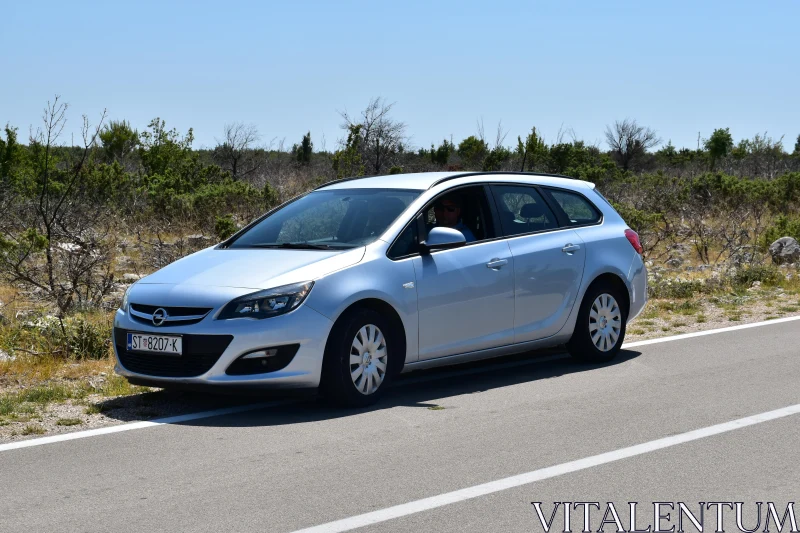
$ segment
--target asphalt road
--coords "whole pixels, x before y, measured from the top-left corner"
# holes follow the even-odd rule
[[[409,374],[400,379],[385,401],[374,409],[360,412],[340,410],[315,401],[300,401],[260,410],[0,452],[0,531],[250,531],[289,532],[351,517],[769,411],[800,404],[800,322],[790,322],[626,349],[613,364],[596,367],[579,365],[564,358],[534,354],[454,370]],[[653,524],[651,501],[686,502],[694,508],[707,501],[773,501],[783,506],[800,497],[800,463],[796,445],[800,439],[800,413],[366,526],[357,531],[543,531],[530,502],[542,501],[549,513],[555,501],[613,502],[627,519],[627,501],[641,502],[643,525]],[[573,511],[573,531],[581,530],[581,511]],[[600,518],[592,518],[594,531]]]

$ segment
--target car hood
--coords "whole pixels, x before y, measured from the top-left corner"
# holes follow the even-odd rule
[[[140,280],[138,284],[165,284],[191,286],[208,286],[264,289],[291,283],[313,280],[361,261],[365,253],[365,247],[341,251],[313,250],[258,249],[225,249],[212,247],[187,256],[171,264]]]

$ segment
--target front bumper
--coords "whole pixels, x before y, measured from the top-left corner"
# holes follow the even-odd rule
[[[325,345],[332,325],[330,320],[304,304],[290,314],[261,320],[250,319],[214,320],[211,314],[198,323],[186,326],[153,326],[133,319],[128,313],[117,310],[114,321],[115,330],[144,332],[157,334],[200,335],[231,335],[233,338],[209,370],[199,375],[191,377],[170,377],[134,372],[124,367],[121,360],[117,343],[113,342],[116,361],[115,372],[138,383],[146,383],[154,386],[187,385],[193,386],[259,388],[311,388],[319,386]],[[298,343],[299,348],[289,364],[281,370],[261,374],[235,375],[226,375],[226,369],[243,354],[256,350]],[[154,354],[147,357],[160,357]]]

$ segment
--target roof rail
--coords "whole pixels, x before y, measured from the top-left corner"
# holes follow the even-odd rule
[[[486,171],[480,172],[474,171],[472,172],[466,172],[445,177],[438,180],[430,185],[429,189],[444,182],[463,177],[479,175],[521,175],[536,176],[555,177],[575,180],[578,181],[583,181],[573,177],[559,174],[531,172],[509,171]]]
[[[314,188],[313,190],[317,190],[331,185],[340,183],[350,181],[375,177],[377,176],[357,176],[355,177],[350,177],[333,180],[325,183],[319,186]]]

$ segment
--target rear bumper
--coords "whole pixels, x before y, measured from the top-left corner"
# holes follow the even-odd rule
[[[159,387],[196,388],[212,387],[221,389],[236,388],[248,389],[261,388],[314,388],[319,385],[325,344],[332,325],[330,320],[307,306],[303,306],[286,315],[262,320],[247,319],[215,320],[210,316],[196,324],[177,327],[157,327],[134,320],[128,313],[118,310],[114,321],[115,335],[129,331],[135,331],[160,334],[232,336],[231,340],[208,370],[190,377],[169,377],[161,374],[157,359],[151,364],[138,366],[138,373],[125,367],[119,353],[126,346],[118,346],[118,342],[113,342],[116,361],[115,372],[135,383]],[[281,370],[261,374],[239,375],[226,375],[227,368],[242,355],[255,350],[298,343],[299,348],[289,364]],[[180,357],[192,357],[188,353]],[[159,355],[147,355],[154,358]]]
[[[629,322],[638,316],[643,310],[647,302],[647,271],[641,256],[635,253],[628,275],[628,282],[630,289],[630,307],[628,317]]]

